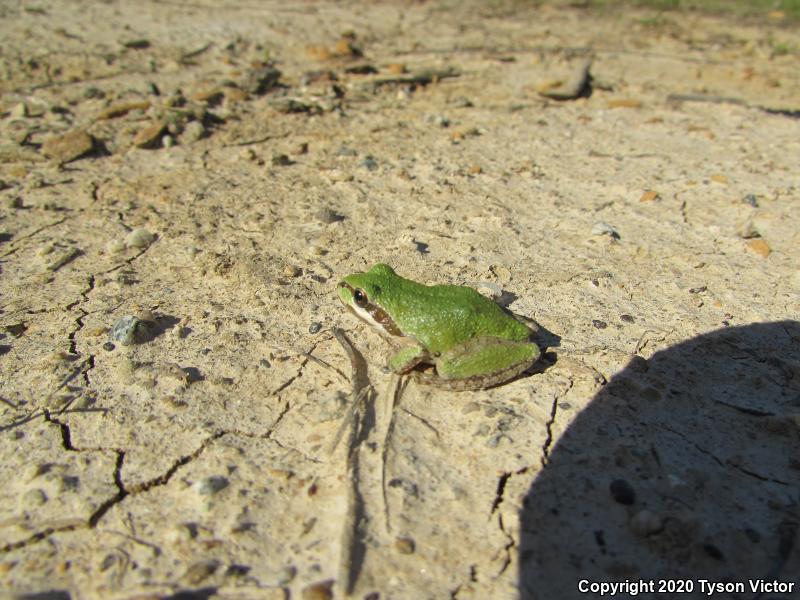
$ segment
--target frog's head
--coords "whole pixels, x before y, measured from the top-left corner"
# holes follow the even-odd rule
[[[399,277],[389,265],[379,263],[366,272],[347,275],[338,285],[338,296],[343,303],[360,318],[378,329],[381,333],[391,336],[401,336],[401,332],[388,312],[386,307],[382,301],[382,295]]]

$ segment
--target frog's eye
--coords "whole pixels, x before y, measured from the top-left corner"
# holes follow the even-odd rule
[[[367,304],[368,300],[367,294],[365,293],[363,289],[358,288],[354,290],[353,297],[355,304],[361,307],[365,306]]]

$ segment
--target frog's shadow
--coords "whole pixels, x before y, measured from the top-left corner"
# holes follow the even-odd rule
[[[637,357],[599,389],[592,400],[576,415],[569,395],[558,400],[551,431],[557,432],[544,455],[545,464],[513,510],[518,510],[520,536],[516,558],[520,599],[586,597],[579,587],[595,581],[688,580],[699,590],[699,580],[743,582],[762,578],[796,582],[800,567],[798,532],[800,528],[800,494],[796,484],[800,458],[797,450],[800,437],[794,418],[800,406],[800,385],[795,365],[800,363],[800,321],[785,321],[724,328],[692,338],[662,350],[647,358]],[[538,448],[530,457],[530,464],[538,464],[543,458]],[[730,598],[763,597],[740,594]]]

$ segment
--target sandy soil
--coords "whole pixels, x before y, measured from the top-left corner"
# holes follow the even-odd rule
[[[697,597],[704,581],[747,584],[761,578],[796,586],[762,598],[797,597],[800,454],[800,81],[798,30],[776,20],[749,23],[692,14],[594,13],[576,8],[497,3],[86,2],[43,0],[0,4],[0,269],[0,587],[13,597],[60,598],[580,598],[579,582],[680,579],[694,586],[688,595],[669,589],[640,597]],[[338,279],[380,261],[419,281],[466,284],[497,292],[512,311],[539,322],[543,358],[529,373],[505,385],[481,392],[453,392],[399,380],[384,370],[388,347],[376,333],[343,310],[334,293]],[[341,327],[357,350],[352,362],[332,328]],[[373,390],[352,402],[366,378]]]

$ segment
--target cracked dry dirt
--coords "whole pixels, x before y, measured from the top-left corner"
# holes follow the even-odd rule
[[[800,80],[797,27],[687,14],[595,13],[573,8],[495,3],[145,3],[45,1],[0,4],[0,180],[0,325],[0,589],[14,596],[51,591],[53,598],[213,597],[226,598],[578,598],[577,581],[667,577],[738,581],[757,576],[797,582],[800,460],[800,232]],[[333,292],[339,277],[379,261],[418,281],[470,284],[504,290],[514,312],[538,320],[544,357],[532,372],[506,385],[483,392],[453,392],[396,381],[381,370],[387,349],[382,339],[343,311]],[[351,409],[351,360],[331,332],[342,327],[363,358],[373,390]],[[579,74],[590,57],[591,88],[580,99],[557,102],[540,95]],[[137,345],[109,344],[110,328],[126,314],[145,319]]]

